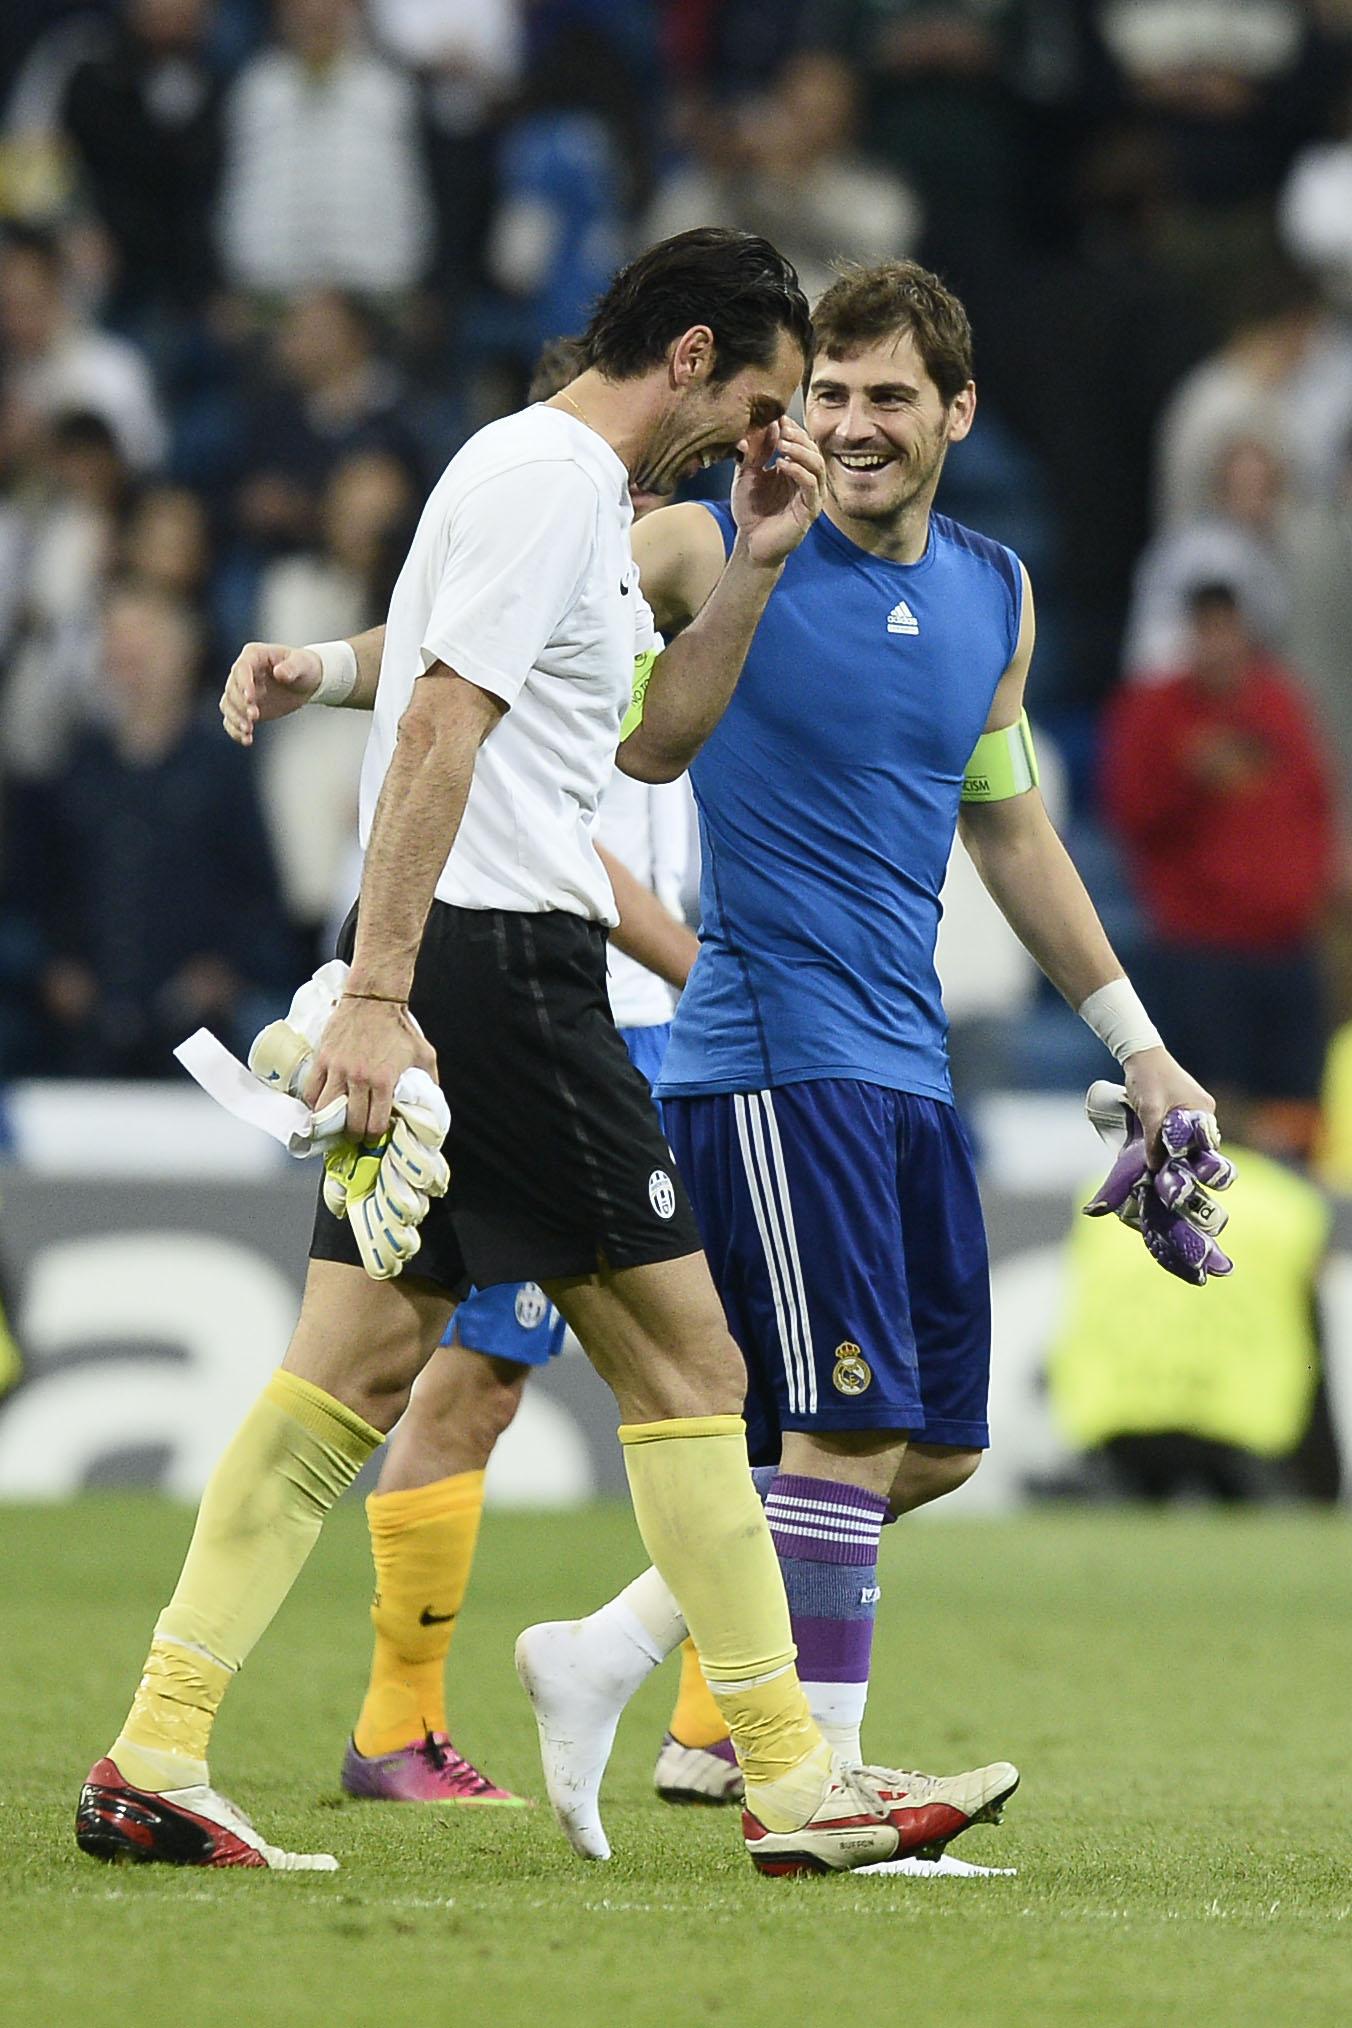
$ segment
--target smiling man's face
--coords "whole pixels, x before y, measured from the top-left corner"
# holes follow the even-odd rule
[[[915,502],[932,497],[948,447],[969,433],[975,409],[975,391],[971,382],[946,404],[928,370],[910,329],[845,358],[817,355],[805,399],[805,425],[825,457],[829,497],[843,518],[882,523],[900,518]]]
[[[649,468],[635,480],[641,488],[669,492],[680,480],[733,455],[743,441],[753,462],[760,456],[766,430],[786,412],[801,379],[804,363],[802,351],[787,331],[781,331],[773,359],[766,365],[744,367],[724,382],[705,381],[687,388],[672,406],[660,438],[650,455]]]

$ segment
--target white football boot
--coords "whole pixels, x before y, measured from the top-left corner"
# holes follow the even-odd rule
[[[758,1870],[772,1876],[852,1870],[908,1856],[938,1859],[949,1843],[977,1822],[999,1822],[1004,1803],[1018,1786],[1019,1772],[1009,1763],[999,1763],[951,1777],[836,1762],[826,1793],[806,1826],[785,1833],[770,1832],[747,1807],[743,1814],[743,1832],[749,1856]]]

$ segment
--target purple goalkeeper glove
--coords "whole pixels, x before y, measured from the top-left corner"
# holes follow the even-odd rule
[[[1219,1134],[1213,1114],[1175,1107],[1166,1116],[1160,1132],[1165,1159],[1157,1172],[1149,1171],[1143,1129],[1122,1087],[1101,1080],[1092,1085],[1085,1101],[1088,1115],[1104,1142],[1120,1151],[1106,1179],[1084,1209],[1087,1216],[1115,1215],[1140,1233],[1149,1253],[1165,1270],[1194,1285],[1204,1286],[1208,1278],[1230,1275],[1234,1263],[1219,1247],[1216,1236],[1224,1229],[1229,1214],[1206,1193],[1230,1188],[1236,1172],[1233,1164],[1219,1152]]]

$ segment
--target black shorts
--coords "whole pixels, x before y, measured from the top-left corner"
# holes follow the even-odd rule
[[[676,1258],[699,1251],[698,1228],[663,1134],[646,1079],[634,1068],[611,1017],[606,988],[606,932],[601,925],[572,914],[460,909],[438,901],[432,905],[416,965],[409,1005],[437,1053],[440,1080],[452,1115],[445,1151],[452,1175],[448,1195],[432,1202],[421,1229],[421,1246],[407,1272],[461,1297],[470,1285],[576,1277]],[[361,1265],[350,1227],[329,1212],[320,1198],[310,1256]],[[356,924],[355,909],[339,937],[338,956],[351,959]]]

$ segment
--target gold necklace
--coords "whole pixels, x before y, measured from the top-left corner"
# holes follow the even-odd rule
[[[565,388],[558,390],[559,398],[566,402],[578,418],[587,427],[594,430],[596,426],[591,422]]]

